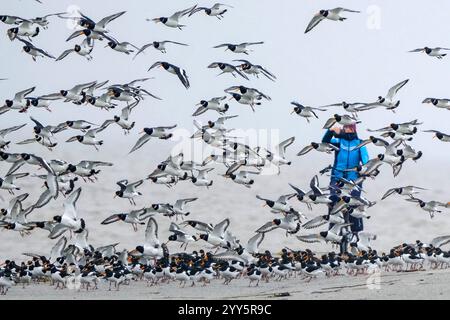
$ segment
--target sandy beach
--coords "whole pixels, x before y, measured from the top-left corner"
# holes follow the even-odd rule
[[[208,299],[218,300],[261,299],[364,299],[424,299],[428,300],[447,299],[450,295],[450,289],[448,285],[450,274],[449,270],[435,270],[431,271],[401,272],[381,272],[380,274],[351,276],[345,275],[328,278],[320,277],[309,282],[293,277],[280,281],[260,282],[259,287],[249,287],[246,279],[233,280],[231,284],[227,286],[223,285],[221,280],[214,280],[208,285],[204,287],[200,285],[192,287],[188,285],[184,288],[180,288],[178,282],[153,286],[149,286],[143,281],[133,282],[129,285],[122,285],[119,291],[109,291],[106,282],[101,281],[97,290],[83,290],[79,291],[72,289],[56,290],[48,284],[33,284],[24,289],[20,286],[11,287],[6,296],[1,296],[0,300],[5,299],[35,300],[40,299],[69,300],[84,300],[99,299],[111,300],[115,299],[126,300],[144,300],[193,299],[197,300]]]

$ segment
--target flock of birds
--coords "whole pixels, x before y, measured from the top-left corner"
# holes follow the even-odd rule
[[[433,268],[450,266],[450,253],[440,248],[450,241],[450,235],[433,239],[430,244],[421,243],[396,245],[388,254],[375,251],[369,243],[377,237],[369,233],[352,234],[344,217],[347,213],[358,218],[370,219],[367,210],[377,203],[362,196],[354,196],[352,190],[361,191],[361,182],[376,178],[382,167],[391,166],[394,176],[398,175],[406,161],[418,161],[423,155],[409,144],[420,131],[431,133],[442,142],[450,142],[450,135],[436,130],[418,130],[422,124],[417,120],[391,124],[371,131],[374,135],[363,141],[356,148],[371,144],[381,149],[380,153],[366,164],[349,169],[360,173],[356,182],[341,178],[336,186],[320,186],[318,177],[332,170],[330,165],[314,175],[306,189],[290,184],[292,191],[272,200],[258,194],[258,199],[277,216],[255,230],[254,236],[245,244],[231,232],[229,218],[215,224],[190,218],[189,204],[198,198],[179,199],[174,203],[155,203],[143,208],[136,208],[135,198],[142,196],[139,187],[146,181],[172,188],[178,183],[192,183],[195,187],[210,188],[214,182],[207,174],[223,165],[225,169],[222,176],[234,183],[250,189],[263,168],[274,167],[279,172],[283,166],[292,165],[285,151],[295,142],[295,137],[288,138],[270,150],[261,146],[248,146],[232,135],[233,129],[226,124],[238,115],[229,115],[227,97],[256,111],[256,107],[272,98],[256,88],[241,85],[226,88],[223,96],[200,101],[193,118],[212,110],[220,115],[217,119],[203,124],[195,119],[196,132],[190,137],[211,147],[213,152],[200,163],[186,159],[183,153],[171,154],[144,179],[133,181],[126,179],[117,182],[118,188],[114,196],[129,200],[132,210],[106,217],[101,224],[126,223],[138,232],[140,225],[146,225],[144,242],[131,250],[118,250],[118,243],[95,248],[89,242],[89,225],[86,218],[80,216],[76,205],[82,193],[82,182],[96,182],[103,167],[112,167],[115,163],[85,160],[77,163],[59,159],[45,159],[38,154],[6,152],[14,145],[6,137],[29,126],[28,122],[0,130],[0,162],[9,169],[0,179],[0,191],[11,194],[7,207],[0,210],[0,228],[26,236],[33,232],[48,232],[49,238],[57,241],[49,254],[23,253],[30,258],[19,265],[13,260],[5,260],[0,266],[0,293],[4,295],[13,284],[27,284],[49,280],[59,288],[65,288],[70,281],[77,281],[87,290],[96,287],[101,278],[117,288],[143,278],[150,284],[168,283],[175,279],[181,284],[202,282],[204,286],[215,278],[222,278],[226,284],[239,277],[247,277],[251,282],[275,278],[281,280],[299,273],[309,280],[321,274],[336,275],[343,267],[351,274],[366,274],[376,269],[419,269],[428,261]],[[133,110],[148,98],[162,100],[143,87],[148,77],[122,84],[110,84],[106,81],[93,81],[40,96],[34,96],[35,87],[20,91],[6,100],[0,108],[0,115],[8,112],[31,113],[36,107],[51,111],[51,104],[58,102],[86,105],[108,111],[121,107],[121,112],[98,125],[85,120],[70,120],[57,124],[46,124],[30,115],[32,126],[30,138],[15,143],[19,145],[38,144],[49,150],[60,147],[56,138],[69,131],[67,143],[77,142],[101,152],[104,141],[99,137],[112,125],[118,125],[127,136],[134,127]],[[109,24],[127,12],[120,12],[96,21],[80,12],[74,16],[64,12],[33,18],[2,15],[0,21],[11,27],[6,31],[10,40],[23,43],[23,50],[36,61],[38,57],[61,60],[74,53],[92,61],[95,43],[102,42],[115,51],[136,57],[151,47],[165,54],[171,45],[188,46],[184,43],[172,41],[157,41],[138,47],[130,43],[117,41],[108,29]],[[310,123],[329,108],[341,107],[344,114],[335,114],[326,121],[323,128],[360,123],[358,113],[381,108],[394,112],[401,105],[396,94],[408,83],[408,78],[395,85],[373,102],[345,102],[313,107],[292,101],[293,112]],[[279,229],[305,243],[324,242],[338,245],[346,239],[352,239],[348,252],[340,254],[331,252],[318,258],[311,250],[283,249],[280,257],[259,249],[267,233]],[[56,57],[36,46],[34,42],[49,25],[51,17],[72,20],[78,26],[66,41],[81,37],[83,41]],[[235,63],[213,62],[207,68],[219,68],[221,73],[250,81],[250,77],[260,77],[276,83],[277,77],[266,68],[244,59],[235,59]],[[182,20],[200,12],[222,21],[232,6],[218,3],[209,8],[194,6],[171,15],[147,20],[183,30]],[[450,204],[417,196],[425,188],[416,186],[402,186],[387,190],[381,200],[396,194],[416,204],[432,217],[447,208]],[[135,152],[152,139],[170,140],[177,125],[143,128],[141,137],[130,146],[129,153]],[[30,220],[30,214],[46,206],[60,196],[65,197],[63,212],[49,221]],[[324,20],[343,21],[342,12],[359,12],[342,8],[322,10],[313,17],[305,32],[309,32]],[[36,178],[44,182],[44,190],[35,201],[25,204],[31,194],[21,193],[20,180]],[[165,61],[156,61],[148,71],[161,67],[175,76],[187,90],[191,86],[186,70]],[[238,44],[225,43],[215,46],[236,54],[251,55],[252,48],[264,42],[247,42]],[[296,155],[303,156],[312,151],[329,154],[339,150],[334,144],[313,141]],[[321,206],[331,213],[309,218],[289,201],[293,198],[310,210],[314,206]],[[172,219],[168,241],[158,238],[158,221],[164,217]],[[450,99],[427,98],[422,102],[450,110]],[[445,48],[425,48],[413,52],[425,51],[429,56],[443,58]],[[209,250],[187,252],[188,245],[202,240]],[[167,242],[177,242],[184,251],[176,253],[169,253]],[[314,233],[308,231],[332,223],[333,227]]]

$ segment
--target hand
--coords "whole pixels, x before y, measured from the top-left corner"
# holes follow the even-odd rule
[[[330,127],[330,131],[337,133],[335,134],[340,134],[341,130],[341,128],[336,126],[331,128]]]

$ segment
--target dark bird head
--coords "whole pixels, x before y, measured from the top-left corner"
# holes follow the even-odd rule
[[[135,250],[136,248],[136,252],[137,251],[142,254],[144,253],[144,247],[142,246],[136,246]]]
[[[144,132],[148,135],[152,135],[154,131],[154,129],[152,128],[144,128],[143,131]]]
[[[427,54],[431,53],[432,49],[428,47],[424,47],[424,50]]]
[[[159,48],[160,47],[160,43],[156,41],[153,41],[153,47],[155,48]]]
[[[321,15],[324,17],[327,17],[329,13],[328,10],[320,10],[319,13]]]
[[[166,24],[165,23],[169,20],[168,19],[167,17],[160,17],[158,20],[162,23]]]
[[[393,130],[397,130],[399,127],[399,125],[394,123],[390,124],[390,126]]]
[[[271,222],[273,222],[273,224],[279,226],[281,223],[281,219],[275,219]]]
[[[114,117],[114,121],[117,122],[119,122],[120,121],[120,117],[116,115]]]
[[[315,142],[312,142],[311,145],[314,149],[317,149],[319,146],[319,144]]]
[[[236,50],[237,46],[232,44],[231,44],[227,46],[227,50],[228,48],[229,50],[234,52]]]
[[[202,100],[201,99],[200,104],[202,107],[207,107],[209,103],[207,102],[209,101]]]
[[[160,164],[156,167],[160,170],[162,171],[166,171],[165,170],[167,166],[166,164]]]
[[[118,214],[118,218],[123,221],[125,221],[125,220],[127,216],[126,214],[122,213],[120,214]]]
[[[165,70],[168,70],[170,68],[170,64],[166,62],[162,62],[161,65]]]
[[[12,108],[13,102],[12,100],[5,100],[5,105],[10,108],[11,106]]]
[[[115,192],[115,195],[119,197],[122,197],[123,195],[123,191],[119,190]]]
[[[107,45],[108,46],[114,49],[117,45],[117,43],[112,41],[109,41]]]
[[[53,219],[55,222],[61,223],[61,221],[62,217],[58,215],[56,216],[54,216]]]
[[[67,121],[65,122],[68,127],[72,127],[74,123],[74,121]]]
[[[328,234],[328,231],[323,231],[319,233],[321,237],[326,238]]]
[[[152,204],[151,206],[153,210],[158,210],[159,208],[159,204]]]
[[[23,46],[23,50],[28,53],[31,51],[31,47],[27,46]]]
[[[334,117],[337,122],[338,122],[342,120],[342,117],[340,115],[336,114],[335,113]]]
[[[67,90],[60,90],[60,94],[65,97],[67,96],[68,92]]]
[[[209,240],[208,239],[208,234],[201,234],[200,233],[199,238],[205,241]]]
[[[168,239],[170,241],[176,241],[177,239],[177,235],[175,234],[173,234],[169,236]]]
[[[227,111],[229,110],[229,105],[227,104],[224,105],[224,110]]]
[[[196,177],[192,177],[191,179],[193,183],[196,183],[198,179]]]
[[[74,51],[76,52],[80,52],[81,50],[81,46],[77,44],[77,45],[74,46]]]
[[[4,15],[0,15],[0,21],[5,22],[7,18],[8,17]]]
[[[300,114],[301,112],[301,108],[299,106],[295,106],[297,107],[294,107],[293,111],[297,114]]]
[[[95,27],[95,23],[92,22],[86,19],[82,18],[79,22],[79,25],[85,28],[93,30]]]
[[[67,170],[72,173],[74,173],[77,169],[75,165],[69,164]]]
[[[383,161],[385,157],[384,154],[378,154],[377,157],[380,161]]]

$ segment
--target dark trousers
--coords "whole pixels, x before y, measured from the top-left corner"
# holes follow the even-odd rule
[[[352,216],[348,213],[346,213],[343,215],[346,223],[351,223],[353,224],[349,227],[352,233],[356,233],[362,231],[363,231],[364,227],[363,222],[363,218],[356,218]],[[348,242],[346,238],[342,243],[341,242],[340,249],[341,253],[345,252],[347,250]],[[351,195],[356,197],[361,195],[361,191],[357,190],[352,190]],[[334,202],[329,205],[329,209],[328,213],[330,216],[333,206],[337,203],[335,202]],[[330,180],[330,185],[336,185],[337,181],[338,180],[332,177],[331,182]],[[331,188],[330,196],[331,195],[337,195],[335,191],[335,189]],[[328,229],[332,228],[334,224],[330,224]],[[362,187],[362,184],[359,186]]]

